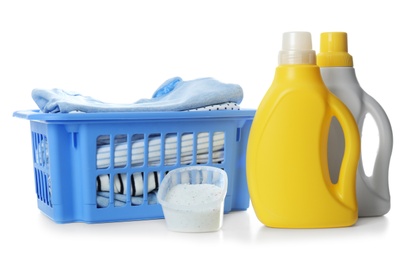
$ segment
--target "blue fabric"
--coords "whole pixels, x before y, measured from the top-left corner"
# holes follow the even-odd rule
[[[84,96],[78,93],[55,88],[53,89],[34,89],[32,92],[32,98],[38,106],[41,111],[45,113],[67,113],[77,111],[89,113],[98,112],[127,112],[150,111],[179,111],[193,109],[201,107],[229,102],[234,102],[238,104],[242,101],[243,93],[241,86],[234,84],[228,84],[220,82],[212,78],[201,78],[184,82],[180,77],[175,77],[165,81],[154,93],[151,99],[141,99],[133,103],[125,104],[106,103],[88,96]]]

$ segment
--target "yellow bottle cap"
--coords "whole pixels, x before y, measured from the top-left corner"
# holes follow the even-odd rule
[[[347,42],[347,33],[343,32],[327,32],[321,33],[320,44],[320,52],[317,56],[317,65],[320,67],[353,67],[353,61],[352,56],[348,53]]]

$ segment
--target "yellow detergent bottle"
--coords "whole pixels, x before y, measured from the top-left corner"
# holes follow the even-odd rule
[[[316,55],[312,48],[311,34],[307,32],[285,32],[283,36],[282,49],[279,54],[279,63],[271,86],[262,100],[255,114],[248,141],[246,164],[248,186],[252,205],[259,220],[268,227],[283,228],[322,228],[351,226],[358,220],[358,211],[356,193],[356,173],[360,152],[360,138],[357,125],[348,108],[328,90],[322,79],[319,68],[316,64]],[[345,148],[340,173],[340,178],[335,184],[331,182],[328,166],[328,136],[330,123],[334,116],[342,126],[345,139]]]

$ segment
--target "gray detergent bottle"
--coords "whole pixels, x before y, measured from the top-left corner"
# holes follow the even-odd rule
[[[358,205],[358,213],[359,217],[366,217],[381,216],[387,214],[390,209],[389,168],[393,145],[393,135],[391,125],[386,113],[379,103],[362,89],[357,79],[353,65],[353,60],[347,49],[347,33],[343,32],[325,32],[321,34],[320,48],[320,52],[317,56],[317,64],[320,68],[322,77],[325,84],[351,111],[358,125],[361,136],[363,135],[363,125],[367,114],[370,114],[376,124],[379,135],[379,145],[373,167],[373,172],[369,175],[366,174],[361,156],[359,161],[356,180],[356,189]],[[330,127],[328,143],[328,164],[332,182],[338,181],[344,148],[344,136],[340,125],[337,120],[333,118]]]

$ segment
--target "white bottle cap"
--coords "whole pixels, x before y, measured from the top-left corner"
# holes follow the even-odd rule
[[[288,64],[309,64],[316,65],[316,52],[312,49],[312,45],[311,34],[308,32],[287,32],[283,34],[282,49],[279,53],[278,61],[279,65]]]

